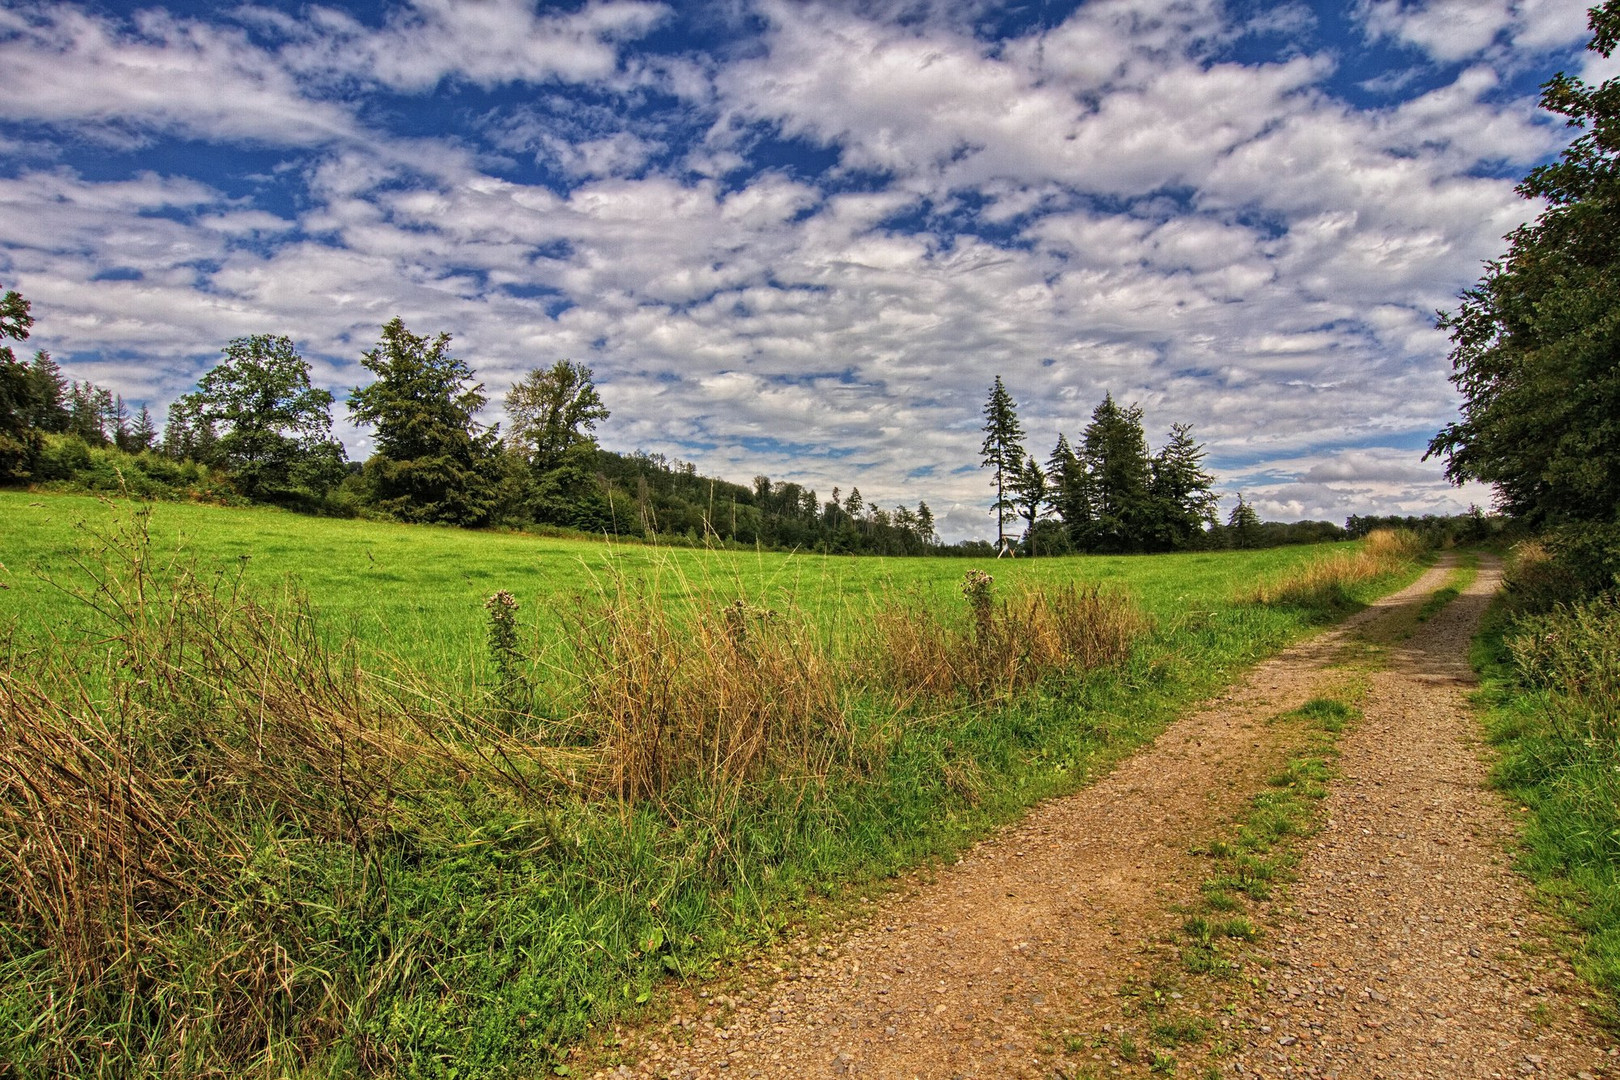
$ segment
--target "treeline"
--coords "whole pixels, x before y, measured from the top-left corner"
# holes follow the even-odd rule
[[[998,375],[984,409],[982,466],[993,470],[991,484],[996,494],[991,508],[998,525],[998,550],[1015,550],[1006,528],[1011,522],[1024,522],[1017,548],[1028,554],[1161,552],[1218,547],[1253,547],[1341,538],[1328,523],[1310,523],[1307,530],[1268,528],[1241,495],[1225,526],[1217,523],[1214,477],[1203,468],[1204,448],[1193,438],[1190,424],[1172,423],[1166,442],[1156,451],[1149,450],[1140,406],[1121,406],[1107,393],[1081,434],[1078,450],[1061,431],[1045,465],[1023,448],[1024,433],[1011,395]]]
[[[350,419],[373,433],[374,452],[364,463],[352,462],[331,432],[334,396],[310,383],[309,365],[285,336],[257,335],[234,339],[192,392],[172,403],[161,432],[144,405],[133,415],[121,396],[89,382],[69,382],[45,351],[26,364],[0,347],[0,481],[61,482],[146,496],[173,495],[270,503],[310,512],[478,527],[555,527],[692,544],[730,544],[844,553],[924,554],[941,548],[928,504],[887,508],[865,501],[857,487],[823,501],[812,489],[758,475],[750,487],[700,475],[693,465],[659,455],[603,451],[593,432],[609,416],[587,366],[566,360],[528,372],[505,397],[505,428],[476,420],[488,400],[469,365],[449,353],[450,335],[417,336],[396,317],[361,359],[375,381],[351,391],[346,402]],[[33,323],[27,300],[10,291],[1,302],[0,339],[25,340]]]

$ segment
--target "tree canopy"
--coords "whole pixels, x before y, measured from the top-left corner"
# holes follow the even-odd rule
[[[511,388],[504,401],[508,418],[507,442],[526,456],[531,467],[538,472],[556,468],[569,448],[585,442],[594,442],[593,434],[596,424],[610,416],[595,387],[591,368],[567,359],[558,361],[548,368],[532,370]]]
[[[496,440],[474,418],[487,401],[469,366],[449,353],[450,334],[442,333],[432,339],[411,333],[397,316],[384,326],[378,345],[363,354],[362,365],[378,377],[371,385],[351,391],[348,404],[354,422],[374,429],[375,453],[366,463],[365,475],[377,505],[406,521],[479,525],[487,523],[498,501],[492,475]]]
[[[219,435],[212,448],[212,458],[229,470],[241,491],[250,498],[283,498],[300,494],[323,495],[343,478],[343,447],[331,437],[331,392],[310,385],[309,366],[287,336],[255,335],[233,339],[223,350],[226,359],[201,377],[195,397],[197,417]],[[144,434],[151,434],[149,416]]]
[[[1447,476],[1456,483],[1473,479],[1494,485],[1501,510],[1540,525],[1574,527],[1606,549],[1607,577],[1620,562],[1620,261],[1620,79],[1593,86],[1562,73],[1543,85],[1542,107],[1564,117],[1581,132],[1556,161],[1534,169],[1517,188],[1524,197],[1547,202],[1539,218],[1508,235],[1508,249],[1452,312],[1440,314],[1440,326],[1452,336],[1452,380],[1464,397],[1459,420],[1435,435],[1428,453],[1445,457]],[[1608,58],[1620,39],[1620,0],[1610,0],[1590,12],[1591,49]]]

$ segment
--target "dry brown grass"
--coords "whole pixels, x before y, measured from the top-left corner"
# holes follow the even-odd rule
[[[949,611],[935,599],[918,594],[892,598],[878,607],[865,652],[868,683],[902,702],[945,699],[964,692],[980,697],[1010,696],[1054,674],[1071,674],[1122,663],[1149,626],[1148,620],[1125,595],[1095,586],[1068,584],[1055,590],[1027,592],[999,602],[991,596],[989,575],[972,571],[964,585],[966,611]]]
[[[849,752],[850,738],[843,682],[825,644],[801,615],[719,598],[705,589],[690,604],[674,605],[660,598],[655,586],[614,579],[581,607],[575,642],[581,703],[575,723],[602,751],[596,784],[626,801],[661,798],[678,785],[691,781],[719,792],[734,792],[741,784],[762,778],[818,778]]]
[[[1423,539],[1409,530],[1381,530],[1371,532],[1359,548],[1351,552],[1335,552],[1302,564],[1278,579],[1261,582],[1241,594],[1238,601],[1259,604],[1341,608],[1353,603],[1349,589],[1395,572],[1427,549]]]
[[[312,842],[333,841],[354,863],[346,877],[360,893],[384,888],[367,866],[408,827],[412,808],[425,794],[477,779],[534,796],[547,778],[496,732],[461,739],[477,719],[425,709],[422,695],[380,689],[352,659],[323,647],[310,606],[296,595],[277,610],[258,605],[218,576],[203,581],[184,567],[154,565],[149,544],[140,536],[93,569],[95,584],[79,597],[102,615],[102,635],[81,646],[34,654],[0,676],[0,885],[8,947],[49,955],[48,981],[33,992],[47,1006],[37,1022],[60,1057],[34,1063],[43,1073],[73,1074],[81,1060],[138,1062],[130,1071],[183,1075],[268,1073],[331,1044],[380,987],[343,987],[341,972],[306,955],[296,907],[307,901],[272,869],[307,865]],[[120,1046],[98,1045],[83,1016],[104,1014],[108,1000],[122,1001]]]

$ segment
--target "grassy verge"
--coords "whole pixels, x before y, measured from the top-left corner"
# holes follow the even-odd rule
[[[1043,798],[1073,790],[1161,730],[1181,709],[1322,617],[1311,606],[1231,604],[1231,577],[1255,572],[1236,555],[1200,594],[1155,583],[1165,564],[1138,559],[1140,577],[1083,592],[1039,591],[1039,577],[1098,565],[1054,559],[1016,589],[938,598],[936,642],[960,679],[897,694],[895,669],[856,663],[860,623],[842,630],[768,592],[740,605],[727,577],[694,571],[658,580],[611,574],[572,607],[570,648],[541,658],[561,669],[538,681],[501,594],[475,602],[489,665],[465,694],[407,667],[375,667],[363,642],[323,630],[324,613],[297,591],[266,597],[247,569],[222,574],[153,543],[108,543],[86,568],[79,603],[43,649],[13,636],[0,699],[0,1056],[16,1075],[491,1075],[568,1069],[569,1048],[593,1025],[650,1001],[662,979],[701,976],[727,956],[784,932],[834,895],[953,852]],[[1160,591],[1168,618],[1120,618],[1119,584],[1141,581]],[[864,601],[869,623],[886,601],[880,591]],[[1388,582],[1354,582],[1367,597]]]
[[[1500,757],[1492,773],[1495,784],[1512,800],[1523,843],[1519,864],[1551,906],[1579,931],[1571,943],[1571,962],[1600,995],[1599,1015],[1610,1028],[1620,1028],[1620,738],[1620,614],[1613,598],[1559,609],[1548,615],[1515,617],[1506,601],[1494,605],[1474,646],[1473,660],[1484,681],[1480,693],[1487,736]]]

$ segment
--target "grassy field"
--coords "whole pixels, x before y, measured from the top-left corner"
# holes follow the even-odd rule
[[[656,1006],[664,980],[692,978],[919,863],[947,857],[1041,799],[1080,788],[1250,662],[1414,572],[1409,546],[1025,561],[878,560],[657,550],[159,503],[145,516],[93,499],[0,494],[1,616],[13,642],[0,686],[0,895],[16,898],[0,919],[0,1056],[17,1075],[498,1076],[566,1072],[569,1047],[615,1014]],[[514,633],[492,636],[487,599],[504,588],[520,601]],[[100,578],[99,612],[62,592]],[[140,522],[149,544],[106,541]]]
[[[1263,551],[1029,560],[883,559],[802,554],[710,552],[361,521],[313,518],[264,508],[236,509],[176,503],[152,503],[148,523],[154,551],[245,582],[263,594],[293,583],[310,595],[331,632],[351,635],[376,652],[441,676],[478,670],[486,658],[484,600],[499,588],[515,594],[529,637],[543,639],[558,632],[574,598],[595,593],[606,576],[617,573],[652,580],[671,599],[703,588],[746,597],[762,605],[794,605],[834,634],[869,616],[875,598],[887,591],[926,590],[947,598],[972,567],[991,572],[1003,588],[1077,580],[1122,586],[1152,616],[1170,626],[1189,617],[1249,618],[1248,608],[1227,602],[1242,588],[1355,545],[1280,548]],[[75,560],[94,560],[105,539],[130,526],[132,504],[79,496],[0,492],[1,625],[13,622],[25,638],[48,628],[67,631],[82,614],[53,584],[81,587],[85,579]]]

